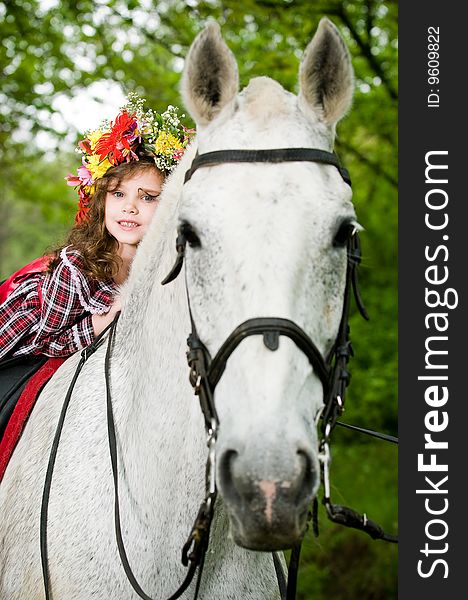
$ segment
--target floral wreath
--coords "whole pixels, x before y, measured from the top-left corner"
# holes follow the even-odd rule
[[[186,147],[196,131],[182,125],[178,113],[178,108],[171,105],[161,114],[150,109],[144,110],[145,99],[141,98],[135,93],[130,93],[127,98],[127,102],[121,109],[113,122],[103,121],[97,129],[86,131],[86,139],[79,141],[77,150],[82,156],[82,166],[78,168],[77,175],[69,174],[65,179],[68,185],[76,188],[79,196],[79,206],[75,220],[78,225],[88,220],[88,215],[95,189],[95,183],[105,175],[110,168],[126,162],[138,161],[141,156],[152,156],[158,169],[164,173],[170,173],[178,163],[183,155]]]

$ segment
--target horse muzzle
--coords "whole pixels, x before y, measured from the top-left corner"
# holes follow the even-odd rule
[[[309,451],[300,449],[286,462],[283,456],[263,451],[265,459],[260,461],[257,455],[254,461],[249,461],[247,453],[240,453],[234,450],[226,450],[220,456],[218,472],[219,488],[229,516],[234,541],[240,546],[253,550],[266,551],[280,550],[290,548],[301,539],[305,531],[309,506],[317,490],[320,478],[318,462]]]

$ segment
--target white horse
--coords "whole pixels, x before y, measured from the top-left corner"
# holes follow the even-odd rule
[[[308,333],[324,357],[335,341],[342,311],[346,268],[346,247],[332,243],[341,225],[355,221],[350,189],[334,166],[310,162],[227,164],[199,169],[185,186],[182,181],[196,151],[195,143],[166,185],[151,228],[139,248],[127,283],[122,291],[124,307],[117,329],[110,376],[118,445],[122,528],[130,564],[143,590],[157,600],[171,596],[185,575],[179,556],[203,497],[206,450],[204,423],[197,400],[187,380],[186,338],[190,328],[186,285],[198,333],[212,356],[238,324],[253,317],[289,318]],[[323,405],[322,384],[307,358],[288,337],[282,337],[275,353],[265,347],[261,336],[250,336],[235,349],[215,393],[220,426],[216,447],[218,500],[200,591],[200,599],[277,599],[279,595],[271,553],[257,551],[288,548],[304,534],[306,508],[320,486],[316,419]],[[296,146],[332,150],[336,122],[349,110],[354,86],[349,54],[335,26],[323,18],[301,64],[298,97],[267,77],[256,78],[239,94],[237,66],[216,25],[211,23],[195,40],[187,57],[182,86],[184,102],[197,124],[198,153],[227,149],[266,149]],[[105,347],[101,347],[86,363],[74,389],[56,461],[49,504],[48,543],[51,596],[54,600],[137,599],[124,573],[116,547],[113,516],[113,492],[106,423],[104,364]],[[4,600],[39,600],[44,598],[39,547],[40,506],[48,456],[62,403],[79,359],[79,353],[65,362],[44,390],[30,418],[0,486],[0,597]],[[176,229],[183,221],[189,237],[184,271],[173,283],[160,286],[174,262]],[[194,583],[183,597],[193,597]]]

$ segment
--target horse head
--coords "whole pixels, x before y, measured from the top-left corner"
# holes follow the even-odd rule
[[[271,163],[262,162],[217,164],[198,169],[184,185],[180,204],[179,219],[188,243],[185,256],[187,289],[194,323],[199,337],[212,357],[240,324],[251,319],[266,317],[290,320],[309,336],[323,358],[333,349],[342,316],[347,264],[346,231],[356,223],[350,187],[333,164],[299,161]],[[216,389],[215,403],[220,425],[216,446],[216,481],[229,515],[234,540],[241,546],[258,550],[289,548],[302,537],[306,526],[308,508],[320,485],[319,442],[316,428],[324,403],[323,380],[304,352],[286,335],[269,346],[261,335],[250,335],[233,349]],[[353,90],[353,73],[349,53],[334,24],[323,18],[306,50],[299,72],[299,94],[295,96],[269,77],[254,78],[240,93],[237,65],[216,24],[210,24],[195,39],[187,57],[182,82],[183,99],[197,126],[198,155],[221,150],[265,150],[283,148],[311,148],[332,152],[336,124],[350,107]]]

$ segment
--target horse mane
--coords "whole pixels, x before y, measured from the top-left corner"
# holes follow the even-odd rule
[[[260,76],[251,79],[249,83],[241,93],[244,99],[244,107],[251,117],[256,120],[260,119],[264,122],[279,118],[279,117],[287,114],[291,104],[286,100],[284,88],[276,81],[266,76]]]

